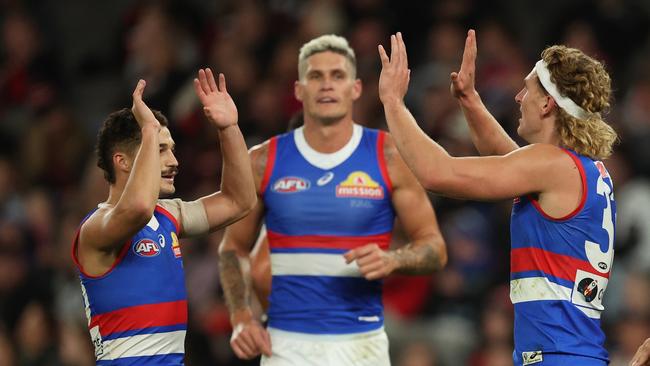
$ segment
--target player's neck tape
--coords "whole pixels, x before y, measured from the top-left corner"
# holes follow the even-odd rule
[[[543,60],[539,60],[536,64],[534,69],[541,83],[549,94],[551,95],[558,105],[570,115],[579,119],[586,119],[589,115],[589,113],[579,106],[570,98],[562,96],[556,86],[552,81],[550,75],[546,62]]]

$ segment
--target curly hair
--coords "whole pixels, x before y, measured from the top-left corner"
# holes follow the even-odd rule
[[[611,92],[611,80],[602,63],[595,60],[577,49],[558,45],[554,45],[543,50],[541,54],[542,59],[547,63],[552,82],[556,85],[560,93],[569,98],[589,113],[589,117],[585,119],[577,119],[558,107],[556,130],[564,146],[593,159],[605,159],[611,155],[613,145],[617,140],[617,134],[613,128],[602,119],[601,115],[609,112]]]
[[[113,155],[116,151],[120,151],[132,154],[140,144],[142,135],[141,130],[131,110],[126,108],[113,112],[105,119],[98,133],[95,151],[97,158],[97,166],[103,170],[105,179],[111,184],[114,184],[116,179],[113,161]],[[168,121],[166,117],[158,110],[152,110],[155,117],[163,127],[168,127]]]

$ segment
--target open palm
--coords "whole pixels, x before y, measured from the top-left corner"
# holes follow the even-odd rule
[[[141,128],[144,128],[148,124],[152,125],[158,129],[161,127],[159,121],[155,117],[151,110],[142,99],[145,87],[146,87],[146,81],[141,79],[140,79],[137,84],[132,95],[133,99],[132,111],[134,115],[136,120]]]
[[[227,91],[225,77],[221,72],[219,75],[219,81],[218,86],[210,68],[198,70],[198,78],[194,78],[194,85],[196,93],[200,100],[203,106],[204,112],[209,121],[221,129],[225,128],[231,125],[237,124],[238,120],[238,114],[237,109],[233,100]]]
[[[384,103],[396,100],[402,100],[407,91],[410,78],[410,71],[408,68],[408,60],[405,43],[400,32],[390,37],[391,43],[391,51],[390,58],[382,45],[378,46],[379,53],[382,65],[378,87],[380,100]]]
[[[457,98],[461,98],[468,95],[474,91],[475,87],[475,64],[477,53],[477,49],[475,31],[471,29],[469,29],[465,44],[461,66],[459,72],[451,72],[451,81],[450,90],[452,95]]]

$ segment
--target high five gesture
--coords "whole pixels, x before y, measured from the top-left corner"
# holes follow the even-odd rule
[[[396,101],[402,101],[407,91],[410,77],[410,71],[408,68],[408,60],[405,45],[400,32],[391,36],[391,53],[390,58],[382,45],[378,46],[380,57],[382,64],[382,69],[379,81],[379,97],[384,104]]]
[[[238,120],[238,114],[237,109],[233,100],[227,91],[225,76],[221,72],[218,76],[219,80],[218,86],[210,68],[200,69],[198,73],[198,78],[194,78],[194,87],[197,95],[203,106],[204,112],[209,121],[219,128],[224,129],[229,126],[237,124]]]
[[[452,72],[450,76],[451,80],[450,91],[453,96],[460,99],[469,95],[475,92],[475,65],[477,54],[477,48],[475,32],[474,30],[470,29],[466,38],[462,61],[460,69],[458,72]]]

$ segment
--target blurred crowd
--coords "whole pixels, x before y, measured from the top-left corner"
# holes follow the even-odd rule
[[[478,30],[477,87],[485,103],[513,137],[521,114],[513,96],[523,87],[523,80],[546,45],[561,43],[578,48],[604,62],[613,79],[614,103],[606,119],[616,128],[621,140],[614,155],[605,162],[614,178],[618,215],[614,268],[607,292],[603,320],[613,366],[625,365],[643,339],[650,336],[650,36],[650,3],[642,0],[517,1],[441,0],[430,1],[338,0],[107,1],[1,0],[0,15],[0,366],[83,366],[95,364],[79,284],[70,255],[71,243],[81,218],[107,196],[107,187],[94,157],[93,146],[97,130],[110,111],[131,105],[130,95],[139,77],[148,80],[145,101],[168,116],[181,170],[176,182],[178,196],[189,201],[219,188],[221,160],[216,132],[206,123],[191,84],[197,68],[207,66],[226,75],[229,91],[238,105],[240,126],[250,147],[284,130],[301,107],[293,95],[299,47],[311,38],[328,32],[346,36],[355,50],[364,94],[355,104],[354,121],[373,128],[386,128],[377,92],[380,64],[376,46],[388,43],[388,34],[402,30],[406,41],[412,73],[407,103],[424,130],[455,156],[476,155],[460,108],[449,92],[449,73],[459,68],[467,28]],[[510,202],[478,203],[431,196],[448,246],[449,265],[433,277],[393,277],[385,281],[386,324],[394,366],[499,366],[512,364],[512,306],[509,300],[509,228]],[[186,349],[188,366],[253,364],[237,360],[229,348],[230,325],[220,286],[216,257],[220,232],[208,237],[182,241],[189,296],[190,320]],[[394,236],[395,246],[404,242],[399,230]]]

